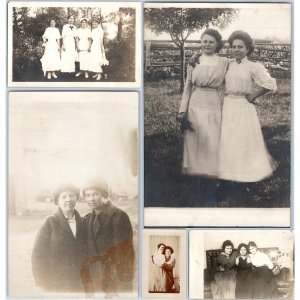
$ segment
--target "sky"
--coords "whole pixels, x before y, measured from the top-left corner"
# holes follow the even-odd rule
[[[238,8],[240,11],[236,20],[230,24],[223,30],[219,30],[224,40],[227,39],[234,30],[243,30],[247,32],[255,39],[271,39],[280,42],[285,42],[289,43],[291,40],[291,6],[288,4],[271,4],[231,4],[231,8]],[[169,34],[164,34],[157,36],[147,28],[145,27],[144,40],[170,39]],[[189,39],[194,40],[200,37],[202,30],[200,30],[191,35]],[[199,4],[198,7],[208,7],[203,4]],[[209,3],[209,7],[212,7],[213,3]],[[224,8],[225,4],[218,4],[218,6],[222,5]],[[195,7],[196,3],[191,5]],[[185,8],[186,4],[184,4]]]

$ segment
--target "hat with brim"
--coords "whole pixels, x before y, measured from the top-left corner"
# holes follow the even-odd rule
[[[80,192],[80,189],[70,183],[66,183],[58,186],[54,193],[54,204],[58,205],[58,200],[61,194],[61,193],[66,192],[73,192],[76,196],[78,200]]]

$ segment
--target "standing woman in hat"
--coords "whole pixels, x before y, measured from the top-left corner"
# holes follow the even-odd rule
[[[109,63],[107,59],[106,59],[104,46],[103,41],[104,36],[104,32],[101,25],[99,20],[95,19],[93,21],[93,27],[91,35],[92,41],[91,51],[90,56],[90,71],[95,73],[96,74],[92,77],[94,78],[98,81],[102,78],[103,70],[102,71],[102,66],[110,64]]]
[[[54,203],[59,206],[57,212],[53,215],[48,217],[39,231],[34,244],[32,255],[32,270],[36,285],[45,290],[53,292],[83,292],[80,275],[80,266],[85,257],[85,232],[83,220],[75,209],[76,202],[79,195],[79,190],[71,184],[59,186],[54,195]]]
[[[75,76],[77,77],[81,75],[83,71],[85,75],[85,78],[89,78],[89,74],[88,73],[90,66],[90,59],[91,45],[92,41],[91,38],[91,31],[89,27],[88,29],[88,24],[87,19],[82,19],[81,23],[81,27],[77,31],[77,39],[76,37],[77,50],[79,54],[79,66],[80,70]]]

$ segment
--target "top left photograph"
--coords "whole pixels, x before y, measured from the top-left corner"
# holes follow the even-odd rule
[[[140,86],[141,80],[140,68],[141,46],[141,12],[140,3],[131,2],[31,2],[12,1],[8,3],[8,51],[7,82],[9,87],[94,87],[135,88]]]

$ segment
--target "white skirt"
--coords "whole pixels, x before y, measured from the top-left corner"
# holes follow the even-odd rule
[[[268,152],[263,137],[255,106],[249,102],[244,96],[239,96],[231,95],[224,98],[222,113],[221,136],[220,140],[219,163],[219,178],[227,180],[243,182],[256,182],[264,179],[270,176],[276,168],[276,164]]]
[[[90,52],[81,50],[79,53],[79,60],[80,66],[80,70],[84,71],[88,71],[90,67]]]

